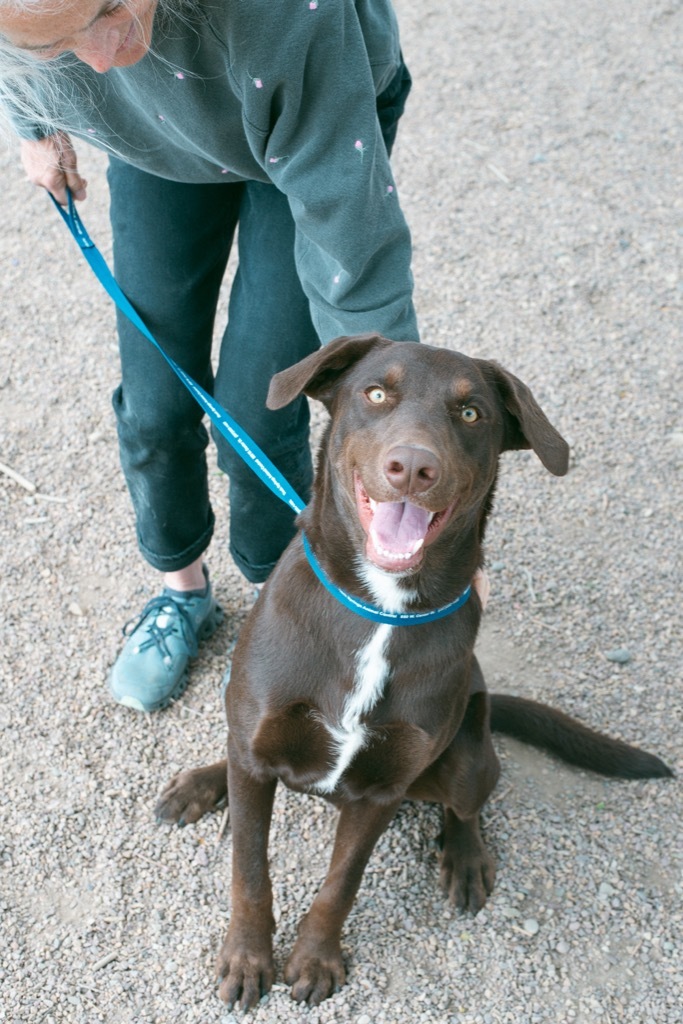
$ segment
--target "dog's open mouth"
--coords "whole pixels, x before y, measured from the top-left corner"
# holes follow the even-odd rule
[[[388,572],[406,572],[418,568],[424,556],[424,547],[433,542],[449,520],[456,505],[457,500],[441,511],[431,512],[407,500],[396,502],[377,502],[369,497],[359,477],[355,473],[355,492],[359,520],[367,537],[366,556],[374,565]]]

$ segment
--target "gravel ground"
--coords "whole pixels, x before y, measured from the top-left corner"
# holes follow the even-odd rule
[[[417,83],[396,148],[396,172],[415,241],[416,293],[424,340],[497,359],[527,381],[572,446],[572,472],[556,481],[527,453],[507,455],[487,547],[494,589],[480,646],[490,686],[545,699],[617,736],[646,746],[680,769],[680,490],[683,441],[681,402],[683,155],[681,123],[683,20],[680,0],[634,0],[624,5],[581,0],[483,0],[475,5],[399,2],[405,52]],[[196,662],[190,691],[163,715],[140,716],[112,704],[104,683],[125,623],[158,588],[136,552],[130,508],[118,466],[109,396],[118,379],[112,309],[47,201],[23,182],[14,153],[3,153],[0,324],[0,460],[34,483],[35,494],[0,474],[2,603],[0,848],[3,951],[0,969],[0,1021],[80,1024],[226,1024],[235,1019],[216,998],[211,967],[229,913],[230,833],[219,842],[217,816],[181,831],[156,826],[152,812],[157,791],[174,771],[218,756],[225,744],[218,685],[253,595],[226,556],[225,482],[213,467],[212,488],[220,523],[210,565],[227,620]],[[253,1021],[374,1022],[665,1024],[679,1020],[683,1000],[680,783],[607,781],[566,768],[512,742],[500,743],[503,778],[485,814],[485,831],[499,869],[496,893],[476,920],[450,911],[438,891],[434,839],[439,826],[436,810],[406,803],[378,846],[345,932],[349,984],[318,1010],[301,1010],[280,983],[253,1015]],[[323,877],[336,816],[323,802],[280,791],[272,838],[272,865],[279,915],[276,949],[280,968],[298,919]],[[103,160],[83,152],[92,188],[82,216],[106,255],[109,250]]]

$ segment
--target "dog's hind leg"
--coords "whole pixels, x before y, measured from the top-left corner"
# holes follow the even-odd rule
[[[175,822],[181,827],[197,821],[205,814],[216,809],[227,796],[227,761],[223,760],[208,766],[182,772],[172,778],[160,794],[155,810],[157,821]]]
[[[454,739],[438,760],[427,769],[408,790],[408,798],[440,803],[444,806],[444,828],[439,838],[441,847],[440,882],[450,901],[459,909],[477,913],[484,905],[493,888],[495,873],[494,862],[484,846],[480,831],[480,810],[496,784],[501,769],[492,744],[488,720],[488,696],[484,690],[478,688],[470,697],[463,721]],[[483,685],[479,667],[475,662],[474,671]]]
[[[330,867],[326,878],[310,909],[299,924],[297,941],[285,967],[285,979],[292,987],[292,995],[295,1000],[316,1006],[344,984],[345,974],[341,950],[341,930],[351,908],[372,850],[393,817],[400,803],[400,799],[387,804],[376,803],[367,799],[361,799],[342,805]]]
[[[480,833],[480,817],[478,813],[471,818],[461,819],[448,807],[444,807],[444,827],[439,838],[441,847],[440,870],[440,884],[444,893],[457,909],[475,914],[482,909],[494,888],[495,866],[493,859],[486,849]]]

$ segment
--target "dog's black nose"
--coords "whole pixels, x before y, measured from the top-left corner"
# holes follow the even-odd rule
[[[440,475],[440,464],[436,455],[427,449],[409,446],[396,446],[388,452],[384,462],[383,470],[386,478],[393,488],[403,496],[414,494],[422,494],[438,482]]]

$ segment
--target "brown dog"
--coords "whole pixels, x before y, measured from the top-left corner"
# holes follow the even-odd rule
[[[298,791],[320,794],[341,808],[331,867],[324,884],[302,922],[284,974],[295,999],[317,1005],[345,981],[339,937],[372,849],[404,798],[443,804],[441,882],[456,906],[477,913],[493,888],[494,866],[479,836],[479,812],[500,774],[491,739],[491,727],[546,748],[576,764],[608,774],[635,777],[671,775],[660,759],[598,734],[547,707],[514,697],[488,696],[473,650],[482,609],[475,591],[458,609],[435,621],[403,626],[372,622],[343,607],[312,571],[300,533],[284,553],[243,629],[235,651],[226,702],[229,729],[227,762],[180,774],[167,785],[156,810],[160,818],[185,823],[197,820],[229,792],[233,837],[232,911],[229,929],[219,956],[220,996],[230,1005],[253,1006],[273,982],[272,936],[274,925],[267,855],[269,824],[277,780]],[[390,612],[422,612],[443,607],[465,591],[482,563],[481,541],[492,504],[500,452],[530,447],[554,475],[567,471],[568,449],[524,384],[495,364],[427,346],[364,336],[337,340],[273,379],[268,406],[281,408],[302,392],[325,403],[332,416],[321,448],[313,500],[298,520],[326,576],[347,593]]]

